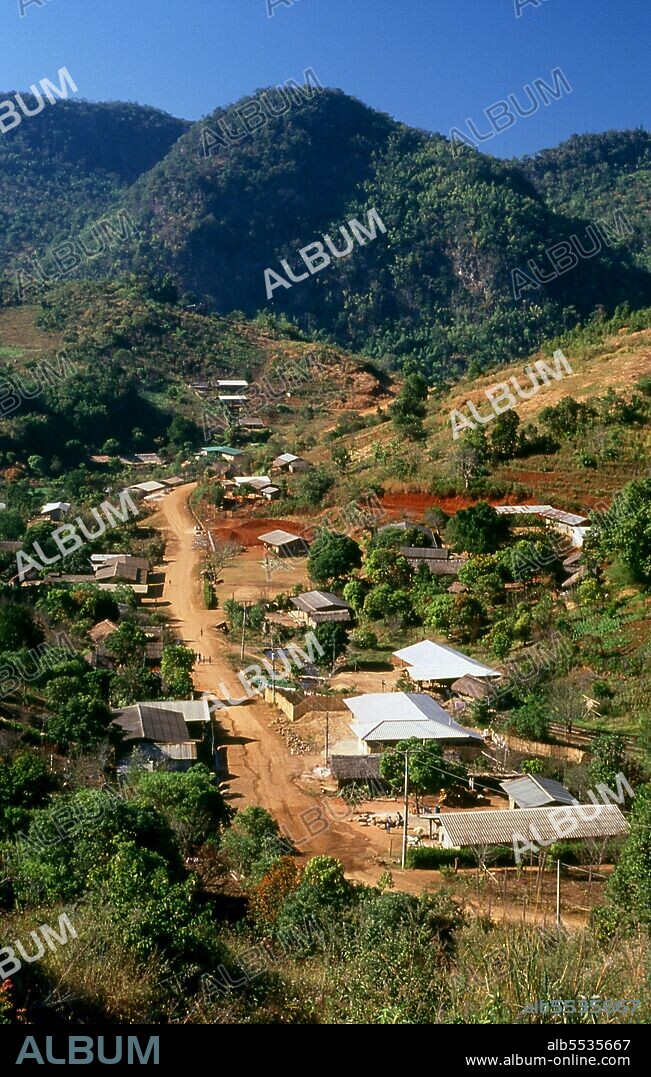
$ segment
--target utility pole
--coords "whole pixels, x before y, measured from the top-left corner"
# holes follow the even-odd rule
[[[557,860],[556,898],[556,926],[561,928],[560,901],[560,897],[561,865],[560,856]]]
[[[242,638],[241,639],[241,646],[240,661],[244,661],[245,630],[246,624],[246,615],[247,607],[245,602],[243,605]]]
[[[326,712],[326,720],[325,743],[325,764],[327,767],[329,752],[329,712]]]
[[[406,865],[407,842],[408,824],[408,792],[409,770],[409,758],[408,751],[405,751],[404,786],[404,811],[403,828],[402,845],[401,866],[404,871]]]
[[[273,624],[270,628],[271,640],[271,648],[272,670],[272,702],[275,703],[276,699],[276,690],[275,667],[275,648],[274,641]]]

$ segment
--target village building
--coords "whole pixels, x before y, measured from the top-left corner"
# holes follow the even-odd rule
[[[58,501],[45,504],[40,511],[40,517],[48,519],[53,522],[61,521],[70,511],[71,507],[70,503]]]
[[[358,741],[358,747],[361,754],[374,754],[399,741],[414,738],[421,741],[437,741],[440,745],[460,749],[469,749],[472,756],[483,746],[483,737],[477,732],[460,726],[445,709],[430,696],[423,693],[388,692],[384,693],[370,693],[343,700],[355,720],[350,726]]]
[[[502,515],[534,515],[545,521],[546,525],[567,538],[573,547],[582,547],[589,530],[589,519],[585,516],[566,512],[555,508],[550,505],[500,505],[495,507],[495,511]]]
[[[334,755],[329,758],[329,768],[332,776],[337,783],[339,789],[346,788],[349,784],[366,783],[372,782],[376,790],[382,781],[380,775],[380,754],[351,756]]]
[[[352,616],[350,606],[331,592],[320,591],[316,590],[291,597],[290,601],[295,608],[295,612],[291,615],[301,623],[315,628],[318,624],[331,622],[342,623],[350,623]]]
[[[273,471],[281,471],[291,473],[303,473],[311,469],[312,465],[308,461],[301,457],[291,453],[287,452],[280,455],[274,459],[271,466]]]
[[[501,782],[500,786],[508,794],[510,810],[515,808],[522,809],[558,805],[568,805],[578,803],[575,797],[559,782],[536,775],[524,775],[513,779]]]
[[[203,446],[197,457],[203,457],[218,456],[230,463],[234,462],[245,455],[243,450],[238,448],[220,445],[216,446]]]
[[[467,558],[461,557],[451,557],[449,549],[444,547],[411,547],[407,546],[398,548],[400,553],[415,571],[424,564],[432,575],[443,575],[456,576],[461,568],[466,562]]]
[[[306,555],[309,549],[309,545],[303,537],[278,529],[258,536],[258,541],[262,543],[268,551],[270,551],[278,557],[285,557],[302,556]]]
[[[197,760],[197,741],[192,738],[182,713],[172,703],[162,707],[155,707],[150,704],[139,703],[115,712],[113,723],[121,729],[124,735],[123,752],[130,757],[135,752],[146,768],[152,770],[163,766],[172,770],[188,770]]]
[[[147,584],[149,565],[147,559],[126,554],[107,554],[105,555],[92,555],[91,562],[93,564],[95,581],[100,585],[108,586],[112,589],[122,583],[126,583],[132,586],[136,593],[147,593]]]
[[[429,640],[425,640],[392,653],[394,657],[405,669],[405,673],[414,683],[449,684],[467,675],[477,678],[495,678],[501,675],[499,671],[486,666],[455,649]]]
[[[224,390],[228,393],[238,392],[239,391],[248,389],[249,385],[248,381],[239,379],[218,379],[217,384],[217,388],[220,390]]]
[[[529,842],[536,845],[548,845],[559,840],[559,807],[537,807],[526,809],[448,811],[434,816],[434,840],[443,848],[482,848],[493,845],[513,846],[515,839],[521,845]],[[625,836],[628,831],[626,820],[618,807],[612,804],[596,804],[582,805],[575,804],[563,807],[563,840],[576,840]]]
[[[128,492],[133,495],[134,500],[139,501],[145,500],[149,495],[160,495],[166,492],[167,488],[163,483],[155,480],[150,480],[128,486]]]
[[[237,427],[244,430],[255,431],[266,429],[266,424],[261,418],[248,415],[237,417]]]

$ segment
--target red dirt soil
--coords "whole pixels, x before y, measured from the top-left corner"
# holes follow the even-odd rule
[[[231,542],[238,543],[246,547],[250,547],[260,545],[259,536],[267,532],[277,530],[284,530],[305,538],[305,530],[299,527],[293,522],[271,518],[256,518],[239,521],[235,519],[226,525],[211,529],[212,537],[218,542]]]
[[[421,517],[426,510],[435,506],[443,510],[447,515],[452,516],[461,509],[466,508],[477,503],[478,498],[460,496],[438,497],[424,493],[416,492],[408,492],[404,493],[391,493],[384,495],[381,499],[382,506],[390,516],[401,519],[407,513]],[[494,502],[497,504],[510,503],[516,500],[512,495],[508,495]]]

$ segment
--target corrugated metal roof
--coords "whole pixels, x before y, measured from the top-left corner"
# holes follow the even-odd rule
[[[372,720],[376,723],[383,721],[435,720],[447,724],[454,721],[446,710],[430,696],[423,693],[385,692],[383,693],[369,693],[344,699],[345,704],[358,721],[368,722]]]
[[[537,776],[526,775],[518,778],[500,783],[502,789],[514,800],[518,807],[522,809],[540,807],[554,803],[567,804],[576,803],[576,799],[562,784],[551,779]]]
[[[208,722],[210,719],[209,701],[204,698],[197,700],[151,701],[141,704],[150,708],[156,708],[176,711],[181,714],[185,721],[199,721]]]
[[[616,805],[590,805],[579,805],[506,810],[444,812],[439,816],[441,828],[453,847],[465,847],[483,845],[512,845],[514,841],[542,844],[562,840],[625,835],[628,829],[624,816]]]
[[[399,548],[399,553],[407,559],[411,558],[415,560],[442,560],[444,561],[449,559],[449,549],[444,547],[426,547],[406,546]]]
[[[456,680],[465,675],[480,677],[500,676],[498,671],[484,665],[454,649],[425,639],[419,643],[402,649],[393,653],[395,657],[405,662],[413,668],[408,671],[413,680],[433,681]]]
[[[289,599],[295,607],[306,612],[313,612],[331,609],[348,609],[347,603],[331,592],[317,591],[306,592],[292,597]]]
[[[409,738],[460,741],[482,741],[480,734],[461,726],[431,697],[422,693],[372,693],[343,700],[357,720],[352,726],[354,733],[363,740],[400,740]]]
[[[415,721],[382,721],[373,727],[363,723],[354,723],[351,728],[362,740],[381,743],[386,742],[394,742],[411,739],[438,741],[468,742],[482,739],[480,735],[468,730],[464,730],[455,723],[447,725],[433,721]]]
[[[287,452],[281,454],[274,459],[273,464],[282,464],[284,463],[289,464],[293,462],[297,461],[301,459],[300,457],[294,454]]]
[[[550,505],[502,505],[498,506],[494,506],[496,512],[506,515],[524,514],[537,515],[543,518],[573,526],[578,526],[588,524],[588,518],[575,514],[566,512],[563,510],[557,509]]]
[[[305,541],[302,537],[282,530],[275,530],[258,536],[258,541],[270,544],[276,546],[281,546],[290,543]]]

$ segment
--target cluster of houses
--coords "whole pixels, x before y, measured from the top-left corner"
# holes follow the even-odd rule
[[[222,486],[229,499],[235,502],[241,502],[261,500],[274,501],[281,497],[281,490],[277,483],[279,478],[283,475],[305,473],[313,466],[303,457],[287,452],[281,454],[272,461],[269,475],[246,473],[251,463],[245,449],[222,445],[210,445],[203,448],[196,454],[195,459],[209,458],[212,462],[213,471],[217,472]]]
[[[138,703],[114,712],[113,723],[122,733],[121,760],[118,764],[119,772],[128,769],[135,757],[140,765],[151,770],[163,767],[174,770],[186,770],[199,760],[203,748],[206,758],[214,757],[215,747],[215,728],[208,701],[204,698],[197,700],[152,701]]]

